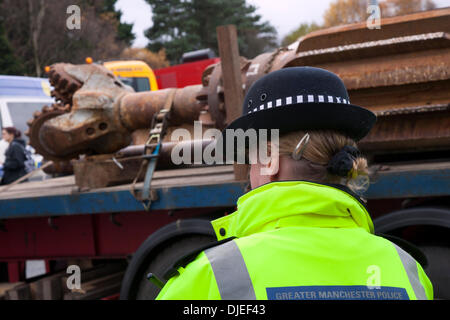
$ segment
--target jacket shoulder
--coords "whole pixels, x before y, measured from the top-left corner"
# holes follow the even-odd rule
[[[178,270],[180,267],[184,268],[190,263],[195,260],[198,255],[205,250],[215,247],[219,246],[232,240],[237,237],[231,237],[226,239],[219,241],[214,242],[200,246],[197,248],[189,252],[177,259],[170,269],[165,273],[164,278],[167,280],[178,274]]]
[[[392,235],[384,234],[376,234],[376,236],[378,236],[387,240],[392,243],[393,243],[402,249],[406,252],[419,263],[422,267],[426,268],[428,264],[428,261],[426,255],[416,246],[410,242],[406,240]]]
[[[12,141],[9,146],[7,151],[9,150],[10,153],[19,153],[21,154],[25,152],[25,147],[23,145],[16,141]]]

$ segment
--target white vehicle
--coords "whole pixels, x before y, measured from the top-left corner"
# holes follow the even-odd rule
[[[0,75],[0,129],[13,126],[22,132],[22,137],[28,145],[28,138],[24,133],[28,128],[27,121],[33,118],[33,113],[42,109],[43,106],[52,104],[55,102],[50,93],[52,89],[48,79],[19,76],[8,76]],[[36,167],[40,167],[43,157],[35,153],[31,146],[27,145],[27,149],[31,150]],[[7,146],[4,141],[0,143],[0,161]],[[37,178],[40,179],[44,178],[43,173],[39,173]]]

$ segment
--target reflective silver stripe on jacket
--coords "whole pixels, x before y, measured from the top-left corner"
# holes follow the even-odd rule
[[[421,282],[420,282],[417,265],[415,259],[411,257],[408,253],[393,243],[401,260],[408,277],[410,283],[418,300],[426,300],[428,299],[426,295],[425,290]]]
[[[235,241],[229,241],[222,245],[205,250],[205,253],[210,263],[217,283],[220,294],[222,300],[256,300],[254,289],[242,255]]]

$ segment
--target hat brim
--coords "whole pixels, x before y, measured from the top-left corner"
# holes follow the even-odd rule
[[[260,129],[279,129],[279,135],[295,131],[333,130],[344,134],[356,141],[360,140],[368,134],[376,121],[376,117],[374,113],[364,108],[350,104],[320,103],[304,103],[299,105],[295,104],[267,109],[242,116],[235,120],[224,129],[222,133],[223,145],[223,152],[226,153],[226,130],[230,129],[233,130],[241,129],[245,131],[249,129],[254,129],[258,131]],[[234,159],[239,150],[234,150]],[[269,138],[271,133],[268,133]]]

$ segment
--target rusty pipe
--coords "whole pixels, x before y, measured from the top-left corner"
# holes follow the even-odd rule
[[[54,68],[60,71],[63,70],[66,76],[76,79],[82,86],[73,94],[70,112],[58,115],[39,124],[39,130],[33,130],[37,136],[32,139],[33,144],[40,154],[44,153],[47,158],[69,159],[79,154],[94,154],[111,153],[130,144],[132,132],[137,129],[149,127],[154,114],[163,108],[167,106],[168,97],[173,90],[175,94],[173,99],[170,120],[172,125],[178,125],[184,123],[191,123],[198,118],[203,105],[196,98],[196,94],[200,89],[202,85],[186,87],[182,89],[168,89],[150,92],[135,93],[117,79],[106,68],[96,65],[82,65],[58,64]],[[33,121],[33,125],[39,121]]]
[[[203,165],[205,164],[203,156],[201,157],[200,162],[196,163],[195,154],[199,152],[203,153],[206,147],[215,142],[214,140],[187,140],[189,141],[173,142],[162,142],[161,149],[157,164],[157,169],[181,168],[193,165]],[[121,158],[140,157],[144,152],[144,145],[133,145],[120,150],[114,155],[119,162]],[[183,150],[189,150],[189,155],[187,163],[179,164],[174,164],[172,160],[172,152],[177,152],[180,157],[184,157]],[[176,146],[177,150],[173,150]]]
[[[168,101],[172,91],[175,90],[175,94],[173,98],[170,117],[170,126],[180,125],[184,123],[191,123],[198,119],[203,105],[196,99],[196,95],[202,86],[200,85],[194,85],[179,89],[164,89],[152,92],[145,92],[129,94],[125,95],[121,100],[119,113],[122,124],[130,131],[142,128],[148,128],[153,115],[163,109]]]

